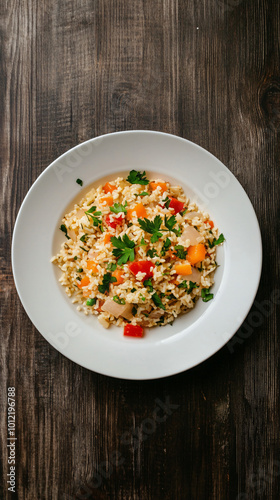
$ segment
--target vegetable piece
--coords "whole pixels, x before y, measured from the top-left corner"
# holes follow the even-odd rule
[[[149,180],[146,177],[146,173],[145,171],[142,173],[138,171],[132,170],[129,174],[126,180],[132,184],[136,184],[145,185],[149,184]]]
[[[138,194],[139,193],[135,193],[135,196],[141,196],[139,197],[149,196],[149,193],[144,191],[142,192]]]
[[[89,220],[89,216],[92,220],[93,221],[93,225],[97,227],[100,226],[102,227],[102,221],[99,217],[103,214],[102,213],[101,211],[96,211],[96,206],[92,206],[89,210],[85,212]]]
[[[110,324],[105,318],[100,315],[98,316],[98,320],[102,326],[106,329],[108,329],[110,325]]]
[[[213,293],[210,293],[210,288],[206,289],[206,288],[201,290],[201,295],[203,302],[207,302],[213,299],[214,295]]]
[[[98,271],[98,269],[96,263],[92,260],[88,260],[87,263],[87,268],[88,270],[92,270],[95,273],[99,272]]]
[[[124,280],[122,276],[123,276],[123,271],[121,270],[116,270],[112,272],[112,276],[116,278],[116,281],[112,284],[117,285],[121,284],[125,281]]]
[[[154,181],[150,182],[150,187],[153,191],[157,189],[157,187],[160,187],[161,191],[164,192],[167,190],[167,184],[164,182],[159,181],[157,182]]]
[[[194,288],[198,288],[198,286],[195,282],[189,281],[184,280],[183,282],[178,285],[178,288],[184,288],[186,290],[187,294],[190,294]]]
[[[178,259],[184,259],[182,260],[186,259],[187,252],[182,245],[176,245],[175,248],[175,253],[176,257],[180,258]]]
[[[160,308],[164,310],[166,309],[161,300],[158,294],[157,293],[156,291],[152,296],[153,297],[151,297],[155,305]]]
[[[112,206],[114,201],[112,196],[110,195],[108,195],[105,197],[100,198],[100,203],[102,204],[106,203],[107,205],[111,207]]]
[[[104,294],[108,292],[109,292],[109,287],[111,282],[112,283],[116,282],[116,278],[111,275],[111,273],[106,273],[103,277],[102,284],[98,286],[98,288],[99,292]]]
[[[154,219],[153,221],[150,220],[146,218],[143,220],[139,218],[138,221],[141,228],[145,231],[150,234],[152,234],[151,241],[153,243],[157,242],[162,235],[163,235],[159,230],[162,223],[162,219],[158,214]]]
[[[74,230],[73,229],[69,229],[71,230],[68,230],[68,238],[69,236],[71,240],[72,238],[72,241],[75,241],[73,242],[77,241],[77,236]]]
[[[114,217],[113,216],[109,214],[106,216],[105,221],[108,226],[114,229],[116,229],[117,226],[122,224],[124,220],[124,215],[125,214],[121,213]]]
[[[174,227],[177,221],[175,215],[173,215],[169,218],[165,215],[164,223],[165,223],[166,228],[170,231],[175,233],[177,237],[181,235],[181,229],[175,229]]]
[[[225,238],[223,234],[221,233],[219,237],[217,238],[219,239],[214,238],[213,242],[208,241],[209,247],[212,248],[215,246],[220,244],[224,242],[225,240]]]
[[[89,277],[87,276],[86,276],[82,278],[80,282],[77,282],[77,284],[78,288],[82,288],[89,285],[90,281]]]
[[[153,286],[151,280],[152,279],[148,279],[143,282],[144,286],[148,289],[149,292],[152,292],[153,290]]]
[[[67,239],[71,239],[70,238],[68,235],[67,229],[65,225],[63,224],[62,224],[59,229],[63,232],[64,232]]]
[[[86,303],[87,306],[92,306],[96,304],[97,300],[96,298],[91,298],[87,300]]]
[[[104,244],[106,244],[111,243],[111,239],[112,235],[110,233],[106,233],[104,236],[104,241],[103,239]]]
[[[196,268],[195,267],[191,267],[192,272],[191,275],[188,276],[188,280],[189,280],[198,284],[200,284],[201,280],[201,271],[200,271]]]
[[[127,324],[124,328],[124,336],[138,337],[139,338],[143,337],[144,330],[142,329],[144,328],[139,325],[135,325]]]
[[[86,243],[89,237],[88,234],[84,234],[80,239],[81,242],[82,240],[82,242]]]
[[[76,181],[76,183],[80,185],[82,188],[83,184],[83,181],[82,180],[78,178]]]
[[[167,239],[165,240],[161,251],[161,255],[164,256],[166,252],[167,252],[171,245],[171,240],[169,238],[165,238]]]
[[[184,202],[181,202],[177,199],[170,196],[169,197],[170,201],[169,205],[169,209],[173,209],[175,213],[175,215],[183,210],[184,206]]]
[[[135,243],[125,234],[121,240],[121,237],[112,237],[111,240],[112,243],[115,248],[113,250],[113,255],[118,258],[118,265],[125,264],[128,260],[133,261],[135,257],[135,253],[134,249],[135,247]]]
[[[158,257],[157,252],[156,254],[156,249],[154,248],[152,248],[147,251],[147,256],[151,257],[152,258],[156,256]]]
[[[192,272],[191,265],[188,263],[184,263],[186,264],[178,264],[174,266],[174,268],[177,274],[185,276],[185,275],[189,275],[193,273]]]
[[[188,261],[193,265],[204,260],[206,255],[206,249],[204,245],[200,243],[199,244],[191,246],[188,249]]]
[[[184,230],[181,236],[182,241],[190,240],[190,245],[195,245],[199,243],[203,240],[203,238],[199,232],[193,227],[189,225],[187,225]]]
[[[121,298],[116,295],[114,297],[113,295],[113,300],[118,304],[125,305],[126,303],[124,298]]]
[[[106,269],[112,272],[116,270],[117,266],[115,263],[112,262],[108,264]]]
[[[153,269],[155,268],[155,264],[153,262],[149,261],[137,261],[128,264],[129,270],[136,276],[139,272],[141,273],[145,273],[145,275],[142,279],[141,281],[143,281],[147,280],[152,277],[153,277]]]
[[[123,205],[120,203],[114,203],[114,206],[112,207],[110,207],[110,211],[117,214],[120,213],[127,213],[127,208],[126,210],[127,205],[127,201],[126,200],[124,205]]]
[[[101,310],[107,312],[111,314],[117,318],[120,316],[124,317],[126,319],[131,320],[133,317],[132,313],[132,309],[133,305],[128,303],[124,304],[120,304],[116,303],[113,299],[109,298],[107,298],[105,302],[101,308]]]
[[[147,212],[146,209],[142,203],[138,203],[140,204],[135,205],[135,207],[127,210],[127,216],[126,214],[127,219],[131,220],[133,217],[133,215],[132,214],[136,212],[136,214],[137,218],[141,217],[145,217],[147,216]]]
[[[108,182],[103,186],[103,190],[106,194],[111,193],[115,190],[117,189],[117,187],[113,185]]]
[[[214,227],[214,222],[211,220],[206,220],[205,223],[206,225],[208,223],[210,226],[212,230]]]

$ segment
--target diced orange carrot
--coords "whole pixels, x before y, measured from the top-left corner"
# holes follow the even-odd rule
[[[84,276],[80,282],[77,281],[77,284],[78,288],[82,288],[83,287],[88,286],[88,285],[90,282],[90,280],[88,276],[85,276],[85,278]]]
[[[117,190],[117,187],[113,185],[112,185],[108,182],[103,186],[103,190],[106,194],[108,193],[112,193],[116,188]]]
[[[88,260],[87,263],[87,269],[90,270],[91,270],[96,273],[98,272],[98,269],[95,262],[92,260]]]
[[[83,290],[83,297],[88,298],[92,292],[90,291],[92,290]]]
[[[190,275],[192,272],[191,267],[192,266],[188,263],[184,264],[178,264],[174,266],[174,268],[177,274],[182,275]]]
[[[210,226],[212,230],[214,226],[214,222],[210,220],[206,220],[205,223],[206,224],[207,222]]]
[[[149,184],[152,190],[156,190],[158,186],[161,188],[162,192],[165,192],[167,189],[167,184],[164,182],[150,182],[150,184]]]
[[[206,255],[206,250],[204,245],[200,243],[201,244],[194,245],[189,247],[188,250],[187,257],[189,262],[193,265],[204,260]]]
[[[143,217],[141,218],[147,217],[147,213],[146,209],[142,203],[138,203],[134,208],[130,209],[127,210],[127,214],[126,216],[130,221],[132,218],[133,211],[134,213],[135,211],[138,218]]]
[[[110,233],[106,233],[104,236],[104,244],[110,243],[111,241],[111,239],[112,235]]]
[[[112,271],[112,276],[116,278],[117,280],[118,281],[111,283],[114,285],[118,285],[123,283],[124,281],[123,276],[122,278],[123,274],[123,271],[118,269],[113,272]]]
[[[109,206],[112,206],[114,202],[113,199],[114,198],[110,195],[108,195],[105,197],[100,198],[100,203],[105,203]]]

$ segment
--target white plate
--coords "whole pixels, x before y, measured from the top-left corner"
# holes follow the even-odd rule
[[[19,211],[14,230],[12,248],[12,259],[14,278],[19,296],[28,315],[36,327],[49,343],[68,358],[85,367],[99,373],[126,379],[154,379],[178,373],[197,365],[218,351],[234,334],[242,323],[250,309],[257,291],[261,272],[262,254],[260,231],[254,210],[245,192],[237,180],[223,164],[204,149],[184,139],[167,134],[149,131],[128,131],[98,137],[75,147],[57,159],[43,172],[30,189]],[[218,248],[217,259],[220,266],[215,273],[214,300],[204,304],[200,298],[193,311],[176,319],[172,326],[158,327],[147,331],[143,339],[124,338],[122,328],[114,327],[104,331],[96,317],[87,317],[78,312],[58,282],[59,269],[50,263],[51,256],[59,251],[60,243],[66,239],[59,229],[61,219],[73,202],[80,199],[92,184],[97,186],[105,181],[127,173],[132,169],[145,170],[150,178],[154,174],[183,186],[186,194],[208,212],[226,238],[224,245]],[[82,190],[76,182],[77,177],[82,179],[84,184]]]

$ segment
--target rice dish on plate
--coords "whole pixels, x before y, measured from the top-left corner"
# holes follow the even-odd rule
[[[136,337],[143,337],[143,328],[169,324],[179,315],[191,310],[200,296],[205,303],[213,298],[210,288],[214,282],[214,272],[218,265],[216,261],[216,246],[224,242],[224,237],[206,212],[201,211],[197,205],[186,198],[182,188],[160,179],[147,180],[146,173],[132,170],[125,179],[120,177],[90,190],[80,202],[74,205],[73,210],[64,216],[60,229],[64,232],[67,239],[62,245],[59,253],[51,259],[62,271],[62,275],[59,279],[67,294],[77,306],[77,310],[87,315],[96,315],[101,324],[106,328],[113,324],[124,328],[124,335]]]

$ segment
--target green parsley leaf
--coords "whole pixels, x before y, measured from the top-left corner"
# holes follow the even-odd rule
[[[170,300],[177,300],[175,296],[173,295],[175,294],[169,293],[171,294],[167,295],[167,299]]]
[[[112,245],[117,248],[113,248],[113,255],[118,258],[118,265],[125,264],[128,260],[133,261],[135,258],[135,254],[134,252],[135,244],[125,233],[122,240],[120,236],[118,238],[116,237],[112,237],[111,240]]]
[[[112,262],[107,265],[107,270],[111,271],[112,272],[116,270],[117,266],[115,263]]]
[[[163,201],[165,208],[167,208],[168,210],[171,200],[169,197],[166,197]]]
[[[155,249],[153,247],[151,250],[150,248],[147,252],[147,257],[148,255],[151,259],[152,258],[156,256],[158,256]]]
[[[180,215],[183,216],[187,213],[188,209],[189,208],[186,208],[180,212]]]
[[[208,240],[209,247],[212,248],[217,245],[221,244],[222,243],[225,241],[225,238],[223,234],[221,233],[219,237],[217,238],[219,239],[214,238],[213,242],[211,242]]]
[[[84,242],[84,243],[88,240],[89,236],[86,234],[84,234],[80,239],[80,241]]]
[[[145,185],[149,184],[149,180],[146,177],[146,173],[145,171],[142,173],[138,171],[134,170],[131,170],[126,180],[132,184],[136,184]]]
[[[92,299],[88,299],[86,302],[87,307],[88,306],[92,306],[96,304],[97,300],[96,298],[90,298]]]
[[[109,287],[110,283],[116,282],[117,280],[116,278],[111,276],[111,273],[106,273],[103,277],[102,284],[98,286],[98,288],[99,292],[105,294],[103,293],[109,292]]]
[[[140,242],[140,246],[146,246],[147,244],[144,239],[143,236]]]
[[[180,236],[181,232],[181,229],[175,229],[174,227],[177,221],[176,222],[176,218],[173,214],[169,219],[165,214],[165,218],[164,221],[165,225],[169,231],[173,232],[177,235],[175,236]]]
[[[73,259],[76,260],[79,258],[76,256],[75,255]]]
[[[213,299],[214,295],[213,293],[210,293],[210,288],[205,288],[201,290],[201,295],[203,302],[207,302]]]
[[[134,317],[137,313],[137,307],[135,306],[133,306],[132,310],[132,314]]]
[[[76,181],[76,183],[80,185],[81,186],[83,186],[83,181],[82,180],[78,178]]]
[[[132,288],[134,289],[131,289],[131,293],[134,293],[136,290],[136,288]]]
[[[139,194],[137,193],[135,193],[135,196],[139,196],[144,197],[145,196],[149,196],[149,193],[148,193],[144,191],[143,192]]]
[[[175,254],[178,258],[182,259],[185,259],[187,254],[187,250],[184,250],[184,247],[181,245],[176,245],[175,248],[176,252],[175,250]]]
[[[177,286],[179,287],[177,288],[184,288],[186,290],[187,294],[190,294],[194,288],[199,288],[197,284],[191,281],[189,283],[189,285],[188,285],[186,280],[185,280]]]
[[[161,255],[164,256],[168,249],[170,248],[171,244],[171,240],[168,238],[167,237],[164,243],[161,251]]]
[[[111,205],[110,207],[110,211],[117,214],[122,212],[126,214],[127,214],[127,210],[126,209],[127,205],[127,201],[126,200],[124,205],[123,205],[119,203],[114,203],[113,208]]]
[[[79,268],[75,271],[80,273],[83,272],[83,269],[81,268]]]
[[[99,218],[102,214],[102,212],[100,211],[96,211],[96,206],[92,206],[89,210],[85,212],[86,215],[92,219],[93,223],[94,226],[96,227],[100,226],[100,228],[103,232],[102,224],[102,220]]]
[[[126,301],[125,303],[125,299],[121,298],[119,298],[116,294],[114,297],[113,295],[113,300],[117,303],[123,305],[125,305]]]
[[[145,297],[141,294],[140,293],[140,297],[143,302],[145,301]]]
[[[146,218],[142,219],[138,219],[139,224],[141,228],[145,231],[150,234],[152,234],[151,241],[153,243],[157,242],[162,235],[162,234],[159,230],[162,223],[162,219],[158,214],[153,221],[150,220]]]
[[[151,297],[155,305],[160,308],[164,310],[166,309],[164,305],[163,305],[161,300],[158,294],[157,293],[156,291],[152,296],[153,297]]]
[[[62,224],[59,229],[63,232],[64,232],[67,239],[71,239],[70,238],[68,235],[66,226],[63,224]]]
[[[152,279],[147,279],[149,280],[145,280],[143,283],[144,287],[148,288],[148,291],[151,292],[153,291],[153,286],[151,280]]]

